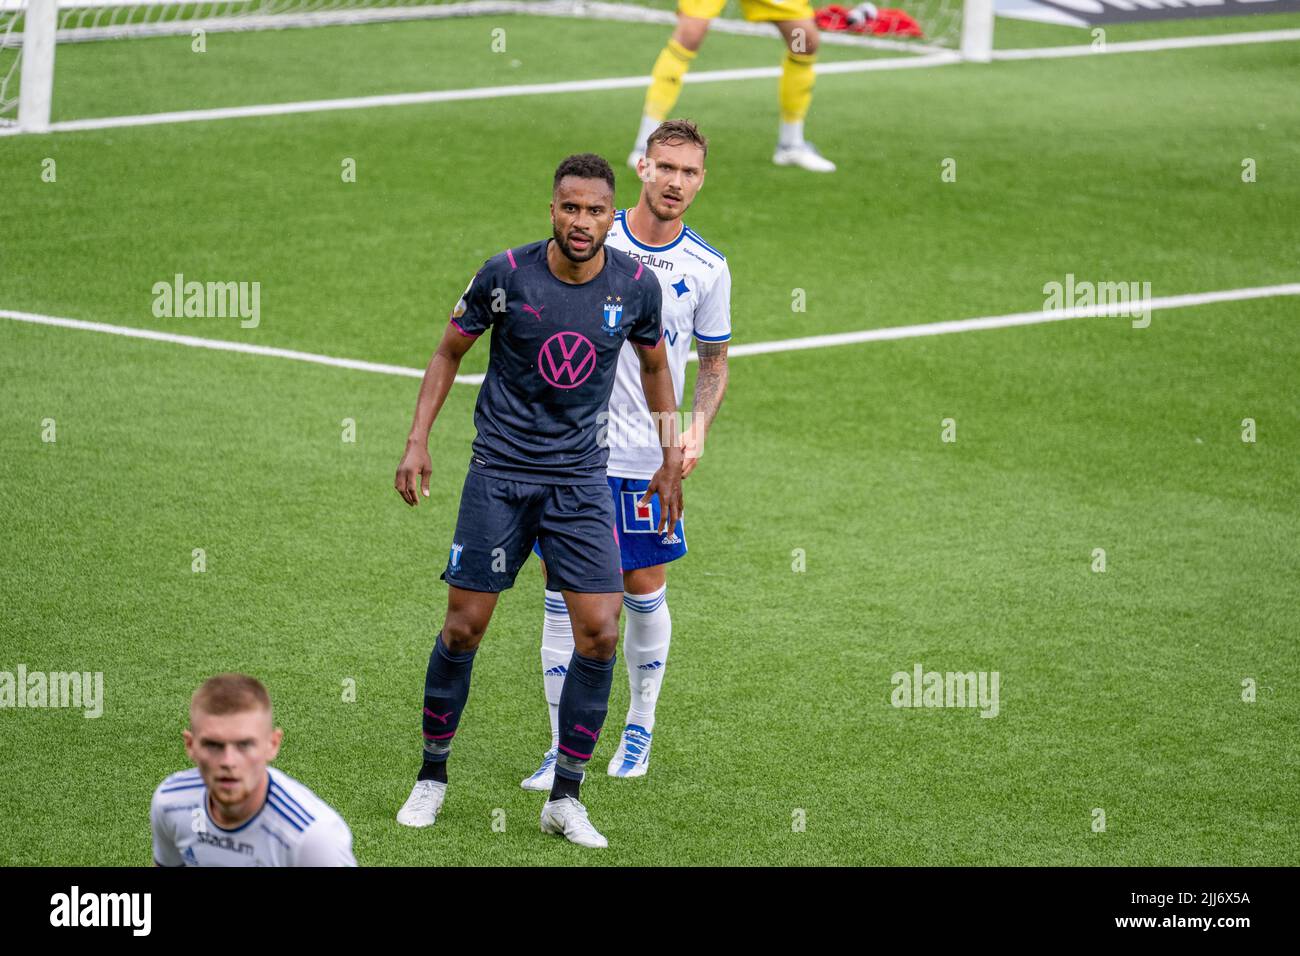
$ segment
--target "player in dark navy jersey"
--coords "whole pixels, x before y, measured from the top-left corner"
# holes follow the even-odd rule
[[[511,587],[536,539],[547,565],[549,586],[562,592],[574,626],[575,648],[559,707],[560,735],[555,782],[541,815],[541,829],[586,846],[607,846],[578,800],[579,786],[605,719],[614,664],[623,587],[612,502],[605,476],[608,448],[599,436],[624,340],[638,346],[643,387],[650,410],[659,414],[662,461],[642,500],[658,496],[663,529],[672,528],[680,516],[682,455],[676,432],[676,402],[661,326],[661,289],[655,274],[631,257],[605,253],[604,239],[615,217],[613,171],[600,156],[583,154],[566,158],[556,170],[551,207],[553,238],[506,250],[488,260],[468,285],[425,372],[406,449],[394,485],[410,506],[429,493],[428,435],[464,356],[479,335],[492,328],[489,365],[475,407],[476,436],[444,579],[449,585],[448,612],[429,659],[423,707],[424,763],[397,821],[414,827],[433,825],[446,796],[448,754],[467,699],[473,657],[489,623],[500,591]]]

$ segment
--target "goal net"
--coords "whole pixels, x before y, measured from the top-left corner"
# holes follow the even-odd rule
[[[136,39],[213,32],[284,29],[508,14],[674,24],[676,0],[354,0],[213,0],[199,3],[186,0],[0,0],[0,127],[21,125],[34,132],[48,128],[51,86],[57,82],[55,44]],[[823,43],[889,50],[904,54],[953,49],[961,42],[964,6],[987,5],[991,24],[991,0],[882,0],[877,6],[903,10],[920,26],[923,37],[823,31]],[[738,0],[729,0],[722,16],[710,28],[716,32],[772,36],[773,25],[743,21]],[[831,1],[813,0],[819,10]],[[22,94],[23,85],[42,88]],[[857,0],[843,0],[842,7],[852,7]]]

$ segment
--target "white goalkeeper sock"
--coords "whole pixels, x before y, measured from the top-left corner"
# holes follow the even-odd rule
[[[671,617],[666,601],[666,584],[651,594],[635,595],[624,592],[624,606],[628,614],[624,637],[624,656],[629,674],[630,702],[626,723],[643,726],[648,732],[653,730],[656,705],[663,679],[671,635]]]
[[[637,137],[635,149],[637,153],[645,153],[646,149],[646,141],[650,134],[661,125],[662,120],[655,119],[647,115],[643,115]]]
[[[804,120],[799,120],[792,122],[780,122],[779,137],[779,145],[783,147],[791,147],[801,145],[804,141]]]
[[[553,748],[558,745],[559,731],[559,704],[566,673],[574,651],[574,641],[571,621],[561,592],[546,589],[545,594],[545,608],[541,650],[545,694],[548,705]]]

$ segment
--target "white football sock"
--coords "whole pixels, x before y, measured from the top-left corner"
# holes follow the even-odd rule
[[[548,704],[553,748],[558,744],[559,732],[559,704],[566,673],[574,651],[574,641],[571,621],[561,592],[546,589],[545,594],[545,609],[541,649],[545,696]]]
[[[635,149],[638,153],[644,153],[646,150],[646,141],[649,136],[663,121],[647,116],[643,115],[637,137]]]
[[[779,145],[783,147],[798,146],[804,142],[804,120],[792,122],[780,122],[779,139]]]
[[[671,617],[666,601],[666,584],[651,594],[635,595],[625,592],[624,606],[628,616],[624,636],[624,655],[629,675],[630,701],[626,723],[643,726],[648,732],[653,730],[655,719],[655,709],[663,679],[671,635]]]

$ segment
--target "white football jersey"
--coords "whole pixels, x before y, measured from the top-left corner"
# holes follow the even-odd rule
[[[677,405],[682,403],[686,365],[693,337],[702,342],[726,342],[731,336],[730,302],[731,280],[725,257],[683,223],[678,237],[664,246],[647,246],[633,237],[626,225],[627,210],[620,210],[606,237],[606,245],[641,261],[655,273],[662,288],[662,323]],[[609,406],[608,440],[609,446],[608,474],[615,477],[650,479],[662,463],[662,452],[642,387],[639,359],[631,343],[625,343],[621,353]]]
[[[197,769],[179,772],[166,778],[153,794],[151,809],[154,860],[161,866],[280,866],[297,867],[356,866],[350,830],[342,817],[308,788],[286,774],[268,767],[269,783],[267,798],[259,812],[236,829],[225,829],[215,824],[208,811],[208,791]]]

